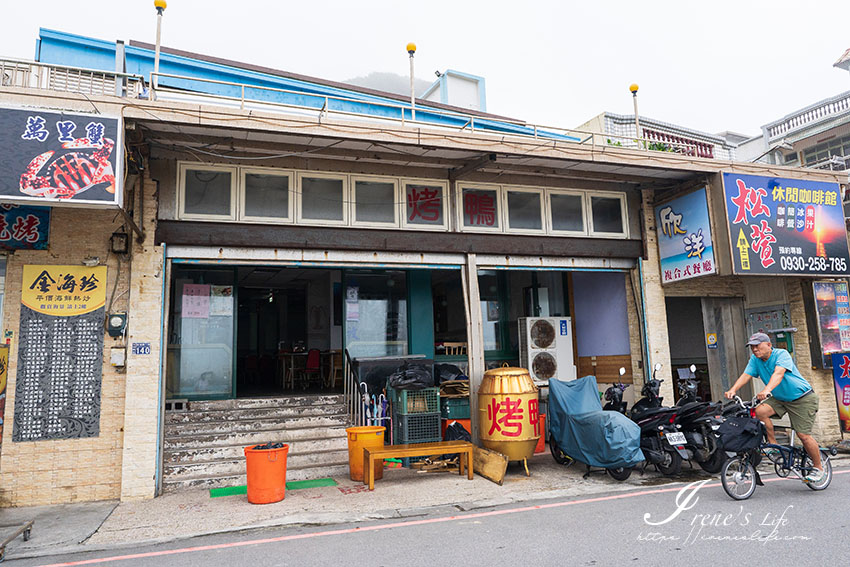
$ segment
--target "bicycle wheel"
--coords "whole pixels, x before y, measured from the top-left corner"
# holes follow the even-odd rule
[[[826,489],[830,484],[832,476],[832,465],[828,454],[824,451],[820,450],[822,469],[825,473],[821,481],[815,483],[806,481],[805,483],[810,489],[818,491]],[[808,455],[804,453],[802,460],[802,468],[812,467],[812,462]]]
[[[563,452],[554,440],[555,439],[550,438],[549,444],[551,453],[554,459],[557,463],[561,465],[568,466],[572,465],[575,461],[570,456]]]
[[[756,486],[756,470],[747,457],[737,456],[726,461],[721,470],[721,481],[725,492],[732,498],[736,500],[743,500],[747,499],[754,493]]]

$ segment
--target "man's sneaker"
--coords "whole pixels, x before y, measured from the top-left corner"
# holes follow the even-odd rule
[[[823,480],[825,475],[824,470],[817,468],[813,468],[810,472],[805,478],[806,481],[812,483],[817,483]]]

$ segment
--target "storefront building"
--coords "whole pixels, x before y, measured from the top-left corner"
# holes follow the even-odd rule
[[[107,282],[97,316],[105,320],[103,332],[91,331],[86,345],[101,355],[102,369],[84,386],[99,396],[98,414],[89,413],[87,435],[48,435],[24,439],[6,426],[0,448],[0,501],[5,505],[45,504],[79,500],[151,498],[162,491],[234,481],[242,464],[234,454],[255,429],[292,444],[293,474],[328,476],[342,466],[340,461],[321,462],[316,454],[337,455],[349,415],[313,415],[296,428],[266,429],[272,410],[303,402],[344,406],[345,394],[357,389],[345,360],[414,355],[453,366],[470,377],[473,393],[487,367],[527,363],[540,379],[596,375],[600,383],[614,380],[621,365],[637,391],[656,361],[671,369],[673,296],[702,297],[701,311],[723,314],[723,300],[747,297],[745,277],[731,275],[731,252],[717,244],[715,275],[666,284],[655,229],[655,206],[704,186],[709,204],[717,202],[721,170],[759,176],[774,172],[762,166],[733,163],[612,146],[563,132],[542,140],[536,127],[510,133],[447,128],[446,124],[368,119],[264,102],[262,108],[238,108],[160,88],[155,98],[124,99],[104,92],[81,95],[22,86],[0,90],[0,108],[63,109],[67,112],[119,118],[125,167],[108,208],[53,202],[49,249],[8,254],[3,326],[11,338],[5,420],[23,407],[21,383],[48,393],[60,390],[55,380],[80,380],[78,367],[57,376],[55,361],[47,365],[49,379],[33,382],[20,372],[39,354],[14,343],[26,330],[26,275],[39,266],[96,267]],[[553,320],[563,340],[548,365],[535,366],[525,333],[536,317]],[[805,344],[804,306],[797,278],[782,278],[798,345]],[[35,409],[64,423],[81,390],[72,387],[61,401],[34,402]],[[733,321],[716,332],[733,345],[747,332]],[[708,208],[715,242],[721,241],[717,204]],[[729,376],[741,361],[721,348]],[[781,298],[753,294],[753,305],[774,305]],[[125,235],[127,251],[112,253],[116,233]],[[194,417],[186,408],[203,407],[207,414]],[[800,171],[780,168],[784,177],[802,176]],[[215,413],[215,429],[204,428]],[[132,78],[119,77],[131,91]],[[321,447],[308,455],[308,443]]]

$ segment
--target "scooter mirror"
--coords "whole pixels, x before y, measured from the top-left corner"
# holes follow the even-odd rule
[[[689,368],[689,369],[691,373],[695,373],[696,369],[696,366],[693,364],[691,364]]]
[[[626,370],[624,367],[620,367],[619,371],[619,375],[622,376],[624,376],[626,372]]]

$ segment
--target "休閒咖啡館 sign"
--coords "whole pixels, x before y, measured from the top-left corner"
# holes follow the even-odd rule
[[[850,261],[840,188],[837,183],[724,173],[723,177],[727,218],[730,234],[733,270],[737,275],[846,275]]]

